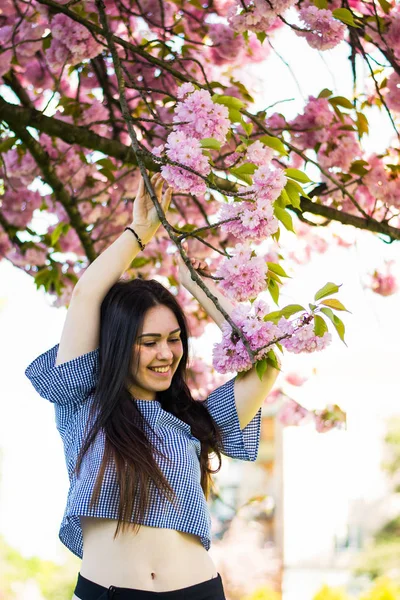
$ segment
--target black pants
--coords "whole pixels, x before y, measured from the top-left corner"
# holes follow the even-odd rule
[[[84,577],[79,573],[76,587],[73,593],[81,600],[225,600],[224,590],[220,574],[216,577],[194,585],[175,590],[163,592],[157,592],[137,589],[112,586],[107,588],[89,580]]]

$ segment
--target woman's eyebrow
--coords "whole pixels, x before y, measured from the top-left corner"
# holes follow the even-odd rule
[[[147,334],[143,334],[139,336],[138,335],[138,339],[142,337],[149,336],[161,337],[161,334],[157,333],[145,333]],[[178,328],[170,332],[170,335],[179,331],[181,331],[180,328]]]

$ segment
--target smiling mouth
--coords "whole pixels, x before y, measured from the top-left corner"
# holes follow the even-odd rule
[[[150,367],[147,368],[150,370],[154,373],[158,375],[169,375],[171,371],[171,366],[169,366],[167,370],[160,371]]]

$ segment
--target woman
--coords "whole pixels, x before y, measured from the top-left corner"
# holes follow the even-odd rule
[[[26,374],[40,395],[54,403],[57,427],[63,440],[70,485],[66,508],[59,535],[61,541],[82,561],[73,600],[95,600],[113,598],[120,600],[225,600],[222,581],[208,552],[210,545],[210,518],[207,503],[212,471],[209,464],[209,454],[223,454],[244,460],[256,460],[259,441],[262,403],[278,373],[271,368],[261,383],[254,370],[235,383],[235,377],[212,392],[205,402],[194,402],[185,381],[188,353],[188,330],[184,314],[173,295],[156,280],[120,280],[121,276],[161,224],[142,179],[134,202],[132,225],[87,268],[74,289],[60,343],[37,358],[26,368]],[[222,324],[221,314],[198,287],[194,286],[187,268],[181,260],[181,282],[194,293],[217,323]],[[162,194],[163,181],[160,175],[154,175],[151,181],[162,208],[167,212],[171,199],[171,189]],[[228,310],[228,301],[213,287],[213,292]],[[207,266],[192,259],[195,268]]]

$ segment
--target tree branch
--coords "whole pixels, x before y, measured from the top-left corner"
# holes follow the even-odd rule
[[[231,326],[233,330],[243,342],[253,362],[255,354],[252,350],[248,341],[240,328],[238,328],[229,315],[220,304],[218,300],[210,291],[199,276],[189,260],[172,228],[168,222],[155,194],[150,181],[144,164],[142,161],[142,152],[140,149],[129,110],[125,95],[125,83],[119,58],[114,41],[113,36],[109,29],[103,0],[95,0],[100,15],[100,19],[112,56],[115,72],[118,82],[120,96],[121,110],[127,124],[132,143],[133,150],[137,158],[139,168],[149,195],[157,211],[158,217],[172,240],[177,246],[181,256],[191,274],[192,278],[214,304]]]

